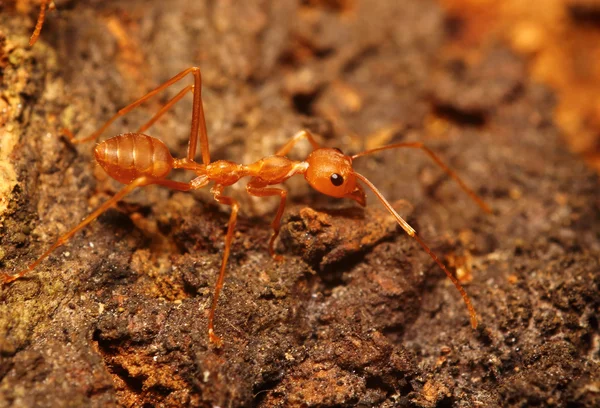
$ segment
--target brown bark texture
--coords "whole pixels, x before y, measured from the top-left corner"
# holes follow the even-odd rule
[[[207,190],[185,194],[154,186],[140,189],[70,240],[27,276],[0,289],[0,407],[163,406],[223,407],[346,406],[459,407],[600,406],[600,343],[598,313],[600,302],[600,184],[598,176],[567,150],[553,121],[554,94],[529,79],[526,63],[499,42],[491,44],[477,58],[465,59],[445,51],[453,27],[434,0],[247,0],[129,0],[56,0],[35,47],[26,45],[37,14],[37,1],[0,3],[0,270],[11,273],[24,268],[85,216],[121,188],[93,162],[92,143],[73,146],[59,134],[64,126],[82,138],[95,130],[116,111],[189,66],[200,66],[203,76],[203,94],[212,158],[248,163],[271,154],[301,128],[319,134],[324,145],[351,153],[399,141],[422,141],[441,156],[495,211],[487,216],[422,152],[413,149],[382,152],[355,160],[356,168],[377,186],[464,284],[480,317],[480,326],[474,331],[459,293],[420,246],[405,234],[371,194],[364,210],[351,201],[328,198],[310,189],[300,175],[285,184],[290,193],[276,250],[285,257],[280,264],[269,256],[267,246],[277,198],[249,199],[242,183],[226,190],[242,203],[223,292],[216,312],[216,330],[225,342],[220,351],[208,343],[207,316],[221,260],[229,208],[215,204]],[[146,133],[165,141],[175,157],[185,157],[192,101],[188,96]],[[134,130],[192,79],[163,93],[114,124],[102,138]],[[303,142],[290,155],[303,160],[311,147]],[[190,181],[190,173],[173,172],[174,180]]]

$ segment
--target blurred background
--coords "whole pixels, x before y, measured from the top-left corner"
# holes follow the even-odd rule
[[[550,87],[554,90],[557,99],[554,117],[572,151],[582,155],[590,165],[600,171],[600,0],[505,0],[501,1],[487,0],[439,0],[446,13],[446,24],[450,36],[446,51],[461,57],[468,63],[476,64],[489,45],[500,40],[527,59],[529,73],[532,79]]]

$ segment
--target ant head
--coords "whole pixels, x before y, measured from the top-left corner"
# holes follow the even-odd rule
[[[352,167],[352,158],[343,154],[339,149],[325,148],[320,148],[313,151],[307,158],[308,168],[305,174],[305,178],[310,185],[315,189],[320,192],[327,195],[340,198],[350,198],[356,201],[362,206],[366,206],[366,196],[362,188],[356,181],[356,177]]]

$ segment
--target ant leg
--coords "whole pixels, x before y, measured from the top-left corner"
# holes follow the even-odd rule
[[[75,234],[97,218],[112,206],[136,188],[144,185],[151,184],[151,181],[146,177],[140,177],[125,187],[88,216],[74,228],[59,238],[55,244],[53,245],[34,262],[28,266],[28,268],[12,276],[4,273],[0,275],[4,284],[9,283],[21,277],[33,269],[38,265],[56,249],[65,243]]]
[[[174,97],[165,104],[150,120],[141,126],[137,131],[137,133],[143,133],[155,123],[168,111],[179,101],[183,98],[187,92],[194,90],[195,86],[193,85],[188,85],[183,89]],[[67,137],[72,141],[70,142],[77,144],[86,141],[86,139],[74,140],[74,135],[67,129],[63,129],[63,131]]]
[[[397,148],[413,148],[420,149],[432,158],[436,164],[444,170],[450,177],[456,181],[459,185],[471,198],[474,201],[486,212],[491,215],[492,211],[488,205],[473,191],[467,186],[457,174],[451,169],[431,150],[421,142],[406,142],[404,143],[399,143],[372,149],[362,152],[352,156],[353,160],[359,157],[385,150]]]
[[[163,106],[149,121],[140,127],[137,131],[137,133],[142,133],[152,126],[156,121],[160,119],[168,110],[170,110],[173,105],[183,98],[187,92],[194,90],[194,85],[188,85],[183,89],[174,97]]]
[[[477,316],[471,301],[466,292],[456,277],[454,277],[439,259],[416,233],[416,231],[395,211],[391,205],[373,184],[365,177],[360,174],[355,172],[354,175],[371,189],[377,197],[395,219],[402,228],[410,237],[414,238],[425,251],[436,263],[440,267],[455,286],[461,295],[470,315],[471,326],[475,329],[478,325]]]
[[[316,141],[313,135],[309,131],[305,130],[301,130],[294,135],[290,141],[289,141],[275,153],[276,156],[284,156],[288,154],[290,150],[294,147],[296,143],[303,139],[307,139],[310,143],[314,150],[318,149],[320,146]]]
[[[267,188],[263,185],[257,184],[252,181],[247,185],[246,189],[249,194],[258,197],[263,197],[280,195],[280,203],[274,219],[271,224],[273,232],[269,242],[269,254],[277,261],[283,261],[283,256],[275,254],[274,244],[280,230],[280,222],[285,208],[287,193],[288,192],[280,188]]]
[[[216,284],[213,298],[208,320],[208,327],[209,341],[218,347],[222,347],[222,340],[214,332],[214,320],[215,312],[219,295],[223,286],[225,271],[230,251],[234,230],[236,223],[237,215],[239,208],[239,203],[233,198],[221,195],[224,186],[220,185],[215,185],[211,190],[214,196],[214,199],[219,203],[231,206],[231,212],[228,224],[228,228],[225,240],[225,245],[220,272]]]
[[[193,184],[191,182],[189,183],[178,182],[176,181],[164,179],[154,179],[150,184],[154,184],[164,186],[171,189],[181,191],[189,191],[194,188]]]
[[[88,216],[75,227],[65,234],[60,237],[54,245],[53,245],[34,262],[25,269],[15,275],[11,275],[4,273],[0,273],[0,280],[5,284],[9,283],[20,278],[35,268],[56,249],[64,244],[75,234],[93,221],[115,204],[127,195],[132,192],[135,188],[151,184],[157,184],[165,186],[169,188],[183,191],[187,191],[192,188],[191,184],[184,183],[160,179],[153,179],[146,177],[141,177],[136,179],[131,183],[127,185]]]
[[[203,161],[206,165],[210,163],[210,158],[208,141],[205,118],[201,95],[201,77],[200,68],[196,67],[191,67],[181,72],[134,102],[121,109],[107,121],[96,131],[87,137],[79,139],[74,139],[72,132],[66,129],[62,129],[65,134],[73,144],[82,143],[96,139],[118,118],[125,115],[155,95],[179,81],[191,73],[194,77],[194,84],[193,101],[191,130],[189,139],[187,156],[188,160],[193,161],[196,151],[199,137],[202,156]],[[160,112],[159,116],[165,113],[166,110]],[[167,104],[170,108],[173,104]]]
[[[40,9],[38,17],[34,31],[30,38],[29,43],[30,47],[34,45],[39,37],[44,23],[47,8],[49,0],[41,0],[40,5]],[[51,3],[50,9],[54,8],[53,7],[53,3]]]

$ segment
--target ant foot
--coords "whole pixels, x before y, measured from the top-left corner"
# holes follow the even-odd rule
[[[5,273],[1,273],[0,276],[0,280],[1,280],[3,284],[8,284],[14,281],[20,277],[20,275],[19,274],[15,275],[10,275]]]
[[[276,253],[274,249],[275,248],[269,247],[269,253],[273,260],[280,263],[284,261],[284,257],[283,256]]]
[[[74,134],[70,130],[66,128],[62,128],[61,130],[61,134],[73,145],[74,145],[87,142],[96,138],[95,134],[89,137],[81,138],[76,139]]]
[[[61,134],[66,137],[69,141],[70,142],[74,144],[78,143],[78,141],[74,139],[75,137],[73,133],[68,129],[66,128],[62,128],[61,130]]]
[[[209,341],[214,344],[216,348],[221,348],[223,344],[222,340],[219,336],[215,335],[213,330],[211,329],[209,329]]]
[[[476,316],[475,315],[471,315],[470,318],[470,322],[473,329],[477,329],[478,325],[478,321]]]

